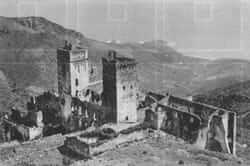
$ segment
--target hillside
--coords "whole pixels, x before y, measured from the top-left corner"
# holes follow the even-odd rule
[[[144,136],[132,141],[130,140],[119,145],[119,141],[114,141],[110,140],[109,143],[116,145],[115,148],[107,149],[106,150],[102,149],[102,153],[97,154],[93,156],[87,161],[80,157],[75,157],[78,155],[72,155],[72,152],[62,148],[66,137],[62,135],[55,135],[38,140],[30,141],[23,144],[15,143],[15,142],[3,144],[0,148],[0,165],[17,166],[24,166],[28,165],[37,166],[53,165],[64,166],[138,166],[176,166],[180,165],[201,166],[246,166],[250,163],[248,155],[239,153],[237,157],[227,154],[196,149],[194,146],[186,143],[182,140],[160,131],[152,131],[147,135],[143,134]],[[143,132],[133,132],[131,136],[138,136],[138,134]],[[115,140],[123,140],[121,137]],[[245,150],[240,148],[239,148],[239,150]]]
[[[80,41],[81,45],[88,46],[91,64],[97,67],[95,72],[97,80],[102,78],[102,70],[101,57],[106,54],[109,49],[117,50],[122,55],[135,58],[138,62],[138,74],[141,87],[140,90],[150,90],[162,93],[169,91],[175,94],[184,96],[219,87],[233,84],[242,80],[248,80],[250,77],[245,71],[250,71],[250,63],[247,61],[227,60],[212,61],[185,56],[181,54],[174,49],[168,46],[167,41],[149,41],[142,43],[106,43],[87,38],[83,34],[67,29],[44,18],[38,17],[12,18],[0,17],[0,62],[0,70],[5,79],[0,79],[0,85],[3,92],[1,93],[2,97],[0,103],[0,107],[6,109],[12,107],[14,103],[18,102],[23,103],[24,96],[28,98],[26,88],[34,90],[38,89],[51,90],[57,90],[56,63],[56,48],[63,46],[65,39],[73,43]]]
[[[225,87],[229,85],[237,83],[240,81],[248,80],[250,79],[250,75],[246,73],[250,70],[250,63],[249,61],[233,59],[215,60],[213,61],[185,56],[168,46],[167,42],[159,41],[149,41],[142,44],[138,43],[123,43],[119,44],[113,43],[104,43],[93,40],[88,40],[90,51],[92,51],[92,56],[97,55],[97,62],[101,71],[100,55],[102,55],[104,50],[114,49],[126,56],[133,57],[139,62],[138,66],[139,80],[141,83],[141,90],[145,89],[155,91],[161,93],[168,91],[174,94],[183,96],[195,94],[204,91],[214,89],[218,87]]]
[[[227,109],[232,110],[236,112],[240,115],[240,114],[250,110],[250,108],[245,105],[241,109],[240,104],[246,103],[244,104],[250,103],[250,81],[245,81],[243,82],[237,83],[226,87],[218,88],[208,91],[195,95],[195,99],[200,101],[208,103],[222,107]]]
[[[0,57],[0,70],[6,78],[5,80],[0,80],[0,86],[5,85],[1,90],[1,98],[0,105],[3,111],[4,110],[8,109],[18,102],[24,102],[21,100],[27,100],[21,96],[25,94],[24,89],[30,86],[35,86],[47,89],[54,89],[56,85],[55,75],[57,70],[55,65],[56,61],[56,48],[62,45],[64,40],[70,40],[71,42],[75,42],[77,38],[84,42],[84,36],[81,34],[74,31],[65,29],[61,26],[39,17],[13,18],[0,17],[0,50],[1,48]]]

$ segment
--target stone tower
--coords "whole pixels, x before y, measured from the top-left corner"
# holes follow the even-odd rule
[[[58,77],[58,92],[60,96],[64,94],[68,94],[74,97],[78,97],[81,98],[82,96],[82,92],[89,84],[89,73],[88,54],[88,50],[79,46],[74,47],[69,43],[65,42],[65,46],[63,48],[59,48],[57,51],[57,55]]]
[[[103,105],[106,106],[112,110],[112,115],[110,120],[114,122],[137,122],[137,104],[136,97],[138,88],[136,68],[136,61],[133,59],[124,57],[120,57],[116,56],[116,51],[109,51],[108,57],[102,59],[103,65]]]

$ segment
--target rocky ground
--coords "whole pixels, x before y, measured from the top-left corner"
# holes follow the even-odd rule
[[[177,165],[194,166],[212,166],[216,165],[221,166],[231,166],[244,165],[246,166],[250,164],[250,162],[245,160],[228,155],[206,151],[202,151],[196,149],[190,145],[185,144],[183,141],[179,140],[172,136],[166,134],[165,136],[157,137],[151,137],[142,141],[132,143],[116,149],[114,150],[108,151],[86,162],[79,161],[73,164],[73,166],[78,166],[83,165],[90,166],[94,166],[98,165],[107,166],[115,165],[120,166],[173,166]]]
[[[230,155],[206,151],[199,150],[191,145],[185,143],[181,140],[162,132],[154,132],[149,134],[149,137],[120,145],[118,145],[114,148],[97,155],[88,160],[81,160],[64,155],[61,152],[60,148],[64,140],[64,136],[59,135],[35,141],[21,145],[16,145],[8,147],[0,147],[0,165],[15,166],[65,166],[69,165],[76,166],[115,166],[113,165],[122,166],[173,166],[177,165],[192,166],[212,166],[216,165],[221,166],[246,166],[250,165],[250,160],[244,159],[240,157],[235,157]]]

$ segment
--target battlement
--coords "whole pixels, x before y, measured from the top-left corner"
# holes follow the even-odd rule
[[[57,51],[57,55],[59,56],[63,56],[68,58],[66,59],[70,62],[75,62],[84,60],[88,60],[88,48],[77,45],[72,45],[71,43],[65,42],[65,43],[64,47],[58,48]]]
[[[125,57],[121,55],[118,55],[116,51],[112,50],[108,52],[108,56],[103,58],[103,62],[106,64],[111,64],[115,65],[117,71],[118,70],[122,70],[120,71],[124,70],[135,69],[135,68],[137,64],[136,60],[132,58]]]

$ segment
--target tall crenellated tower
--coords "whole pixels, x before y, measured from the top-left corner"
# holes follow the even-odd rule
[[[109,107],[112,111],[112,117],[109,117],[115,122],[137,122],[137,105],[136,96],[138,88],[137,77],[136,66],[136,62],[134,59],[123,57],[118,57],[115,51],[109,51],[108,57],[102,59],[103,65],[103,105]]]
[[[89,84],[89,73],[88,54],[88,50],[89,49],[78,46],[73,47],[70,43],[66,42],[65,41],[65,45],[63,48],[59,48],[57,51],[57,56],[58,78],[58,92],[60,96],[65,93],[65,94],[69,94],[74,97],[78,97],[81,98],[82,96],[82,92]]]

